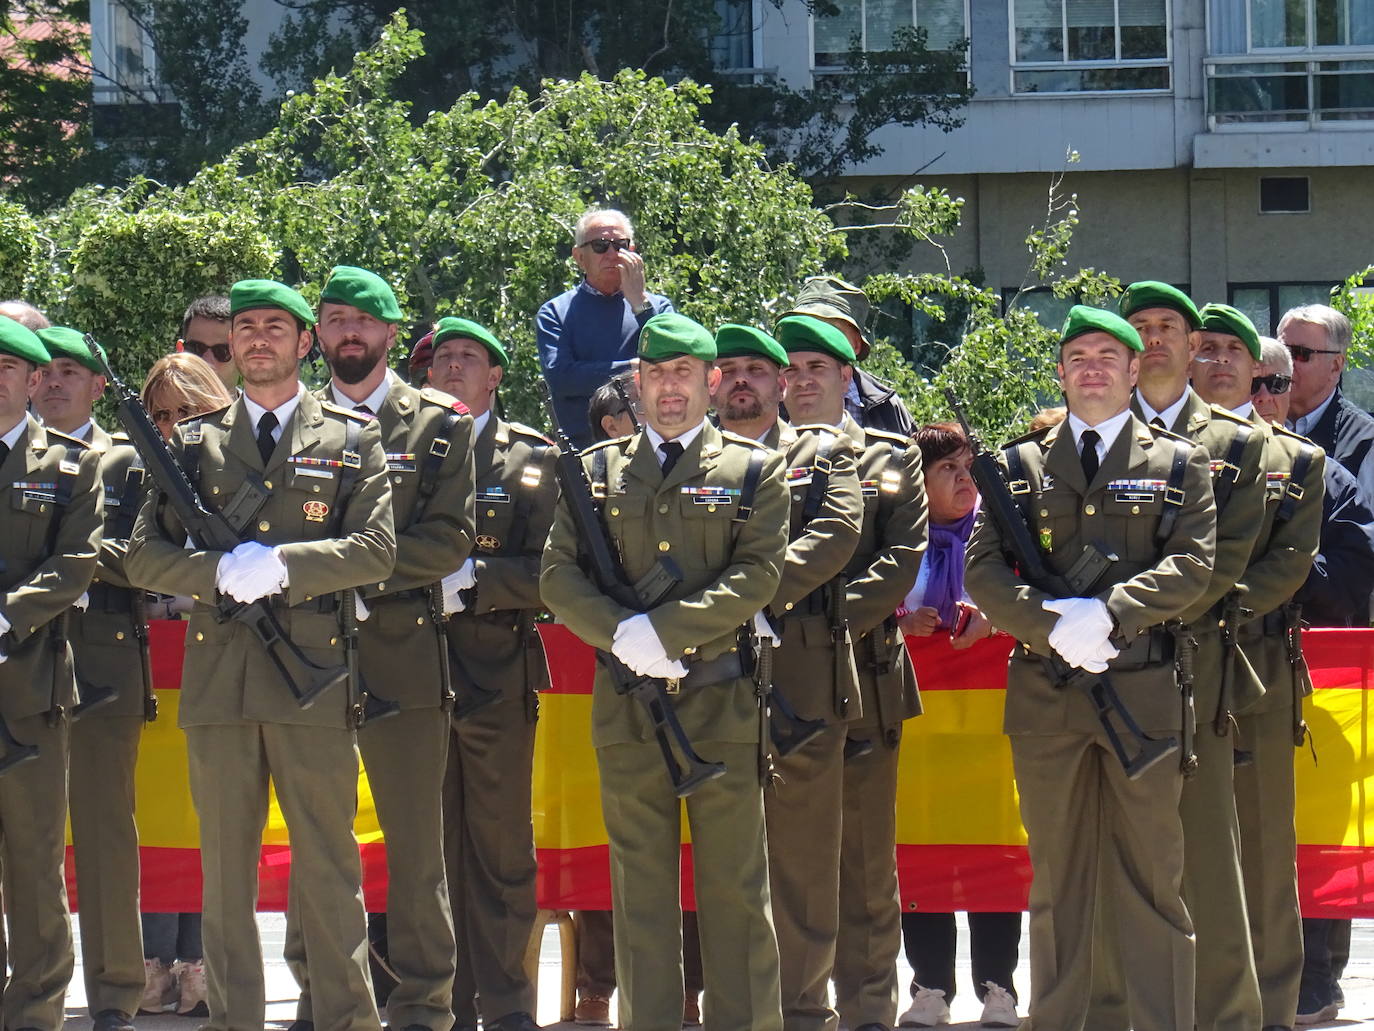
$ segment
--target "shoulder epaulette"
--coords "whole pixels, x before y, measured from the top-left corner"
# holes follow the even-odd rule
[[[1191,445],[1197,445],[1196,441],[1185,435],[1176,433],[1167,429],[1146,423],[1146,427],[1152,433],[1154,437],[1175,441]]]
[[[113,443],[130,445],[132,443],[127,433],[121,429],[110,434]]]
[[[512,421],[507,423],[511,430],[515,433],[522,436],[534,439],[545,445],[551,445],[555,442],[544,434],[528,425]]]
[[[615,446],[618,446],[622,451],[633,438],[633,434],[595,442],[582,449],[580,453],[584,455],[597,451]]]
[[[352,409],[342,407],[328,400],[320,399],[321,408],[334,414],[344,416],[359,422],[365,423],[371,421],[373,417],[356,411]]]
[[[1319,447],[1307,437],[1301,435],[1281,424],[1271,423],[1270,426],[1271,433],[1276,436],[1286,437],[1315,448]]]
[[[805,432],[813,433],[826,432],[834,433],[838,436],[844,432],[842,428],[827,424],[792,424],[793,430],[799,434]]]
[[[419,392],[422,399],[437,406],[463,414],[470,414],[468,407],[454,396],[430,386],[421,387]]]
[[[1237,424],[1249,427],[1253,425],[1250,419],[1236,415],[1234,412],[1214,404],[1209,404],[1209,414],[1211,418],[1215,419],[1219,418]]]
[[[1053,427],[1053,425],[1042,427],[1028,432],[1007,441],[999,449],[1004,450],[1011,447],[1018,446],[1023,443],[1041,440]]]
[[[905,448],[912,446],[912,442],[910,438],[904,435],[883,430],[863,427],[866,438],[881,440],[891,443],[896,443]]]
[[[742,445],[755,449],[766,450],[771,450],[757,440],[745,437],[728,430],[721,429],[720,432],[723,439],[733,444]]]
[[[48,446],[55,444],[60,444],[70,448],[75,447],[82,451],[90,450],[90,446],[86,441],[73,437],[49,427],[45,427],[48,440]]]
[[[236,399],[218,408],[202,413],[198,415],[190,416],[182,420],[178,420],[179,423],[194,420],[204,421],[209,420],[213,420],[227,412],[233,407],[237,400]]]

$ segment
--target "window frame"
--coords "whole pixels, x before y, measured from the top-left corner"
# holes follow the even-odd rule
[[[1076,61],[1066,57],[1059,61],[1021,61],[1016,56],[1016,0],[1007,0],[1008,35],[1008,89],[1012,99],[1025,98],[1100,96],[1166,96],[1174,93],[1174,62],[1172,0],[1164,0],[1165,55],[1160,58],[1122,58]],[[1163,66],[1168,72],[1168,86],[1154,88],[1060,90],[1056,91],[1021,91],[1017,89],[1017,73],[1029,71],[1090,71],[1096,69],[1158,68]],[[1112,0],[1114,20],[1114,44],[1119,54],[1121,33],[1120,0]],[[1060,9],[1060,21],[1066,55],[1068,45],[1067,0],[1056,0]]]
[[[807,20],[808,58],[811,75],[814,77],[849,73],[848,65],[835,65],[819,66],[816,62],[816,13],[809,13]],[[971,0],[961,0],[964,32],[961,38],[970,38]],[[864,16],[868,0],[858,0],[861,6],[860,26],[863,32],[862,44],[864,52],[870,52],[867,42],[867,20]],[[911,8],[911,27],[920,27],[916,21],[917,6],[920,0],[910,0]],[[971,61],[966,59],[966,78],[971,75]]]

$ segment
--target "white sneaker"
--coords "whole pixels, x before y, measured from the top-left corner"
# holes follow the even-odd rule
[[[899,1017],[898,1027],[932,1027],[950,1023],[950,1009],[945,1000],[945,991],[920,988],[915,993],[911,1007]]]
[[[138,1014],[160,1014],[164,1012],[165,1006],[176,993],[176,979],[171,969],[160,960],[145,958],[145,989],[138,1007]]]
[[[982,985],[986,991],[980,1026],[996,1028],[1016,1028],[1019,1023],[1015,1002],[1009,991],[989,980]]]

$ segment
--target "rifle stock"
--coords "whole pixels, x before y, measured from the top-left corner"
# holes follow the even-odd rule
[[[1017,505],[994,454],[986,448],[965,417],[962,405],[952,390],[946,388],[945,395],[964,432],[974,457],[971,471],[985,511],[998,528],[1005,549],[1026,583],[1057,598],[1078,597],[1065,578],[1053,571],[1045,561]],[[1086,694],[1112,747],[1128,776],[1133,779],[1180,747],[1175,737],[1155,738],[1145,733],[1113,686],[1107,673],[1097,674],[1067,665],[1058,655],[1038,656],[1047,675],[1058,687],[1072,687]],[[1135,743],[1134,753],[1128,752],[1122,739],[1123,733]]]

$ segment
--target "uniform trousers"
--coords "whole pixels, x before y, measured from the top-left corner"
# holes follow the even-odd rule
[[[764,810],[756,744],[694,741],[703,758],[726,763],[726,774],[705,784],[684,800],[692,842],[692,865],[704,970],[703,1023],[706,1031],[780,1031],[782,1024],[777,942],[772,924]],[[683,800],[674,795],[659,749],[653,742],[609,745],[597,749],[602,806],[609,841],[620,1024],[624,1031],[679,1031],[683,1015],[683,972],[679,881]]]
[[[1303,962],[1302,925],[1297,893],[1296,860],[1294,752],[1291,709],[1285,706],[1268,711],[1237,717],[1240,740],[1253,756],[1253,762],[1235,769],[1236,802],[1241,834],[1241,856],[1247,903],[1261,1002],[1262,1026],[1294,1026]]]
[[[537,868],[531,816],[532,766],[536,725],[522,699],[508,696],[460,720],[451,720],[445,737],[448,756],[442,795],[444,847],[458,958],[452,990],[452,1008],[459,1026],[476,1025],[479,1009],[487,1023],[515,1012],[535,1013],[537,993],[525,973],[524,959],[537,913],[535,886]]]
[[[380,1025],[369,976],[366,919],[361,892],[361,863],[352,825],[356,814],[358,755],[351,730],[285,724],[249,723],[186,727],[191,789],[201,829],[205,955],[210,1016],[207,1031],[261,1031],[264,1023],[265,997],[262,951],[255,918],[261,835],[267,818],[270,781],[286,820],[292,847],[292,909],[297,913],[312,986],[312,1017],[317,1031],[378,1031]]]
[[[779,781],[764,793],[768,846],[770,891],[780,959],[784,1031],[835,1031],[839,1018],[831,1004],[829,984],[836,963],[836,944],[839,928],[839,889],[844,767],[845,727],[833,725],[798,750],[776,762]]]
[[[441,796],[447,750],[448,714],[437,706],[426,709],[408,709],[360,728],[356,738],[386,846],[388,889],[386,904],[388,964],[400,978],[386,999],[386,1014],[391,1027],[425,1026],[434,1031],[447,1031],[453,1020],[450,1007],[455,960],[452,923],[444,865]],[[285,956],[301,989],[297,1011],[299,1020],[312,1020],[312,987],[296,901],[301,886],[293,863]]]
[[[131,1015],[136,1012],[145,984],[139,900],[139,848],[135,814],[134,774],[144,719],[140,716],[94,716],[73,722],[70,734],[69,796],[84,980],[90,1014],[112,1009]]]
[[[613,928],[613,916],[611,910],[582,910],[574,913],[578,944],[577,989],[580,997],[594,996],[609,999],[616,988]],[[687,998],[698,999],[703,987],[701,954],[696,912],[690,911],[683,914],[684,989]]]
[[[32,1028],[42,1031],[58,1031],[64,1024],[64,998],[74,970],[74,954],[64,875],[69,729],[65,719],[52,728],[43,714],[7,721],[17,740],[40,749],[38,757],[13,767],[0,780],[0,855],[2,859],[11,974],[3,996],[4,1026],[11,1029]]]
[[[896,798],[900,729],[891,745],[874,730],[873,751],[844,763],[840,870],[839,921],[834,968],[837,1008],[841,1022],[853,1029],[868,1023],[895,1025],[899,995],[897,960],[901,947],[901,909],[896,870]]]
[[[1178,763],[1169,757],[1131,781],[1101,733],[1065,733],[1040,735],[1012,734],[1011,745],[1022,821],[1027,831],[1033,876],[1030,892],[1031,1001],[1024,1031],[1099,1031],[1088,1019],[1093,983],[1093,941],[1099,897],[1111,898],[1121,949],[1130,951],[1120,962],[1137,1031],[1178,1031],[1192,1027],[1194,1004],[1194,946],[1191,921],[1181,895],[1184,855],[1179,803],[1182,781]]]

